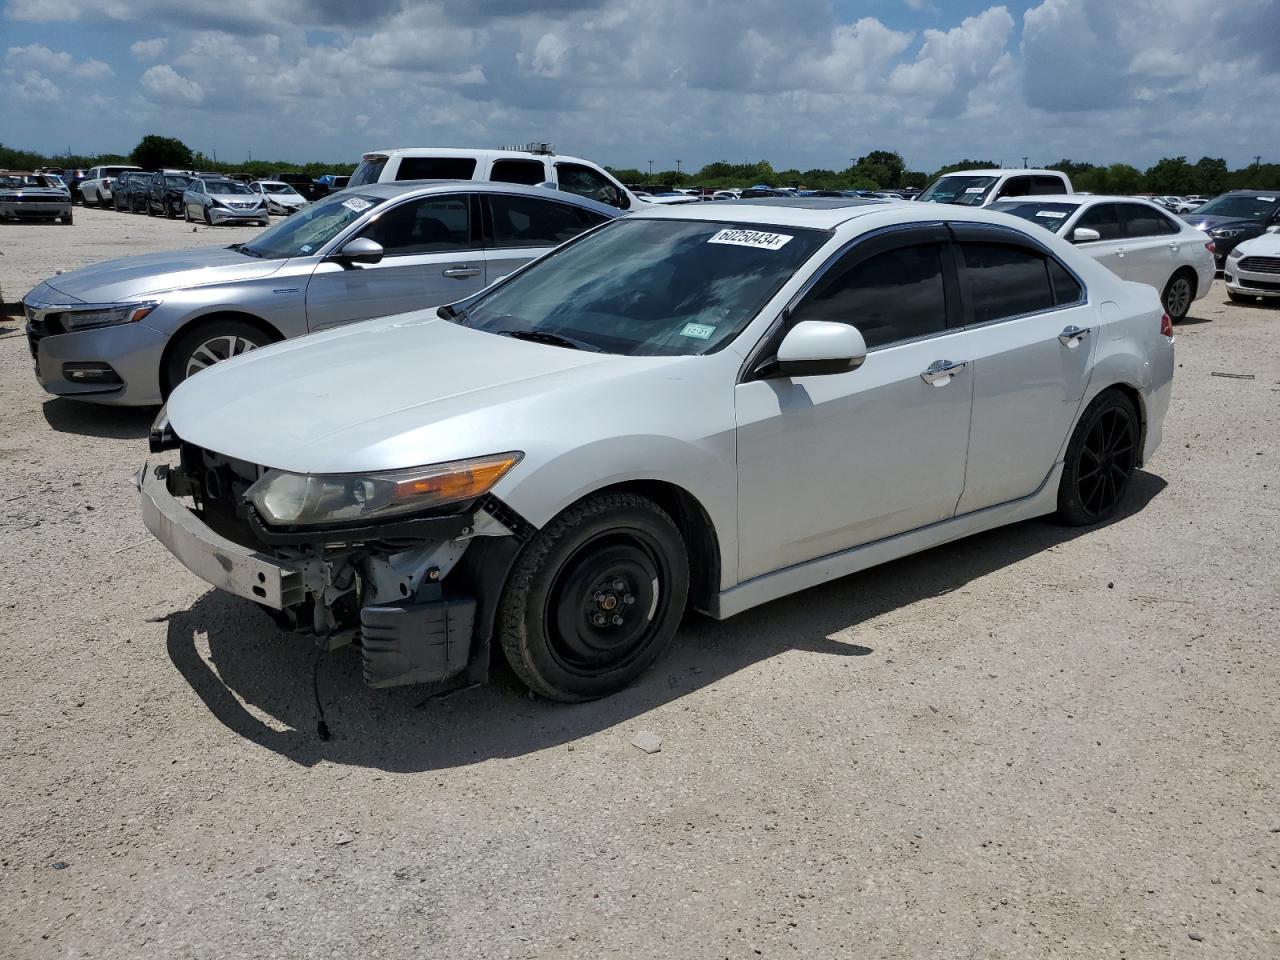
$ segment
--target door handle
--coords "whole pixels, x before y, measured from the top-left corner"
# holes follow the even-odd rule
[[[442,274],[446,278],[461,279],[472,278],[478,276],[481,272],[479,268],[465,266],[443,269]]]
[[[1063,330],[1058,336],[1059,341],[1065,346],[1073,349],[1078,346],[1083,339],[1088,336],[1090,332],[1090,328],[1080,328],[1071,324]]]
[[[967,366],[967,362],[953,362],[946,360],[939,360],[932,363],[920,376],[923,381],[937,387],[944,386],[951,382],[952,378]]]

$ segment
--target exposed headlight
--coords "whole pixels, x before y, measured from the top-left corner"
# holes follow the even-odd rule
[[[419,511],[446,504],[471,500],[489,491],[523,456],[519,451],[402,470],[361,474],[304,475],[271,469],[248,489],[246,496],[268,523],[280,525],[314,525],[376,519]]]
[[[1227,239],[1238,235],[1245,231],[1240,228],[1217,228],[1209,231],[1210,235],[1216,238],[1220,238]]]
[[[1238,246],[1228,253],[1228,259],[1238,259],[1244,256],[1244,251]]]
[[[130,303],[86,306],[59,312],[59,317],[64,328],[68,331],[81,330],[136,322],[146,317],[159,306],[159,300]]]

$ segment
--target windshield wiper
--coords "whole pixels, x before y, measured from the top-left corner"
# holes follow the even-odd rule
[[[585,341],[550,332],[532,329],[517,329],[496,331],[501,335],[523,340],[555,346],[592,352],[602,352],[601,348]]]
[[[463,323],[469,323],[471,318],[466,308],[459,305],[447,304],[439,306],[436,313],[440,318],[452,321],[460,320]]]
[[[253,257],[259,258],[263,258],[263,254],[252,249],[243,243],[237,243],[229,246],[228,249]]]

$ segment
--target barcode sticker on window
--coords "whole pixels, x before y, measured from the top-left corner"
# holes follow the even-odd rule
[[[969,188],[966,188],[965,193],[970,194],[977,194],[982,193],[988,188],[982,187],[973,187]]]
[[[1255,199],[1260,201],[1267,202],[1273,202],[1277,199],[1272,196],[1260,196]]]
[[[342,206],[351,210],[357,213],[361,212],[373,205],[369,202],[359,197],[352,197],[342,202]]]
[[[793,238],[793,236],[745,229],[723,229],[712,236],[707,242],[714,244],[723,244],[744,246],[775,251],[780,249]]]
[[[1036,216],[1054,219],[1061,219],[1067,217],[1066,213],[1058,211],[1047,210],[1037,211]]]
[[[689,323],[680,331],[682,336],[706,340],[710,338],[716,331],[716,326],[707,324]]]

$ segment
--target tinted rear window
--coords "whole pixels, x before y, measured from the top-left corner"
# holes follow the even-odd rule
[[[395,176],[397,181],[433,179],[456,180],[472,180],[476,165],[475,158],[425,157],[402,157]],[[353,176],[351,185],[356,185]]]
[[[387,157],[376,157],[363,160],[350,178],[349,186],[356,186],[374,183],[378,182],[387,161]]]
[[[983,323],[1041,311],[1055,306],[1055,299],[1044,257],[1019,247],[982,243],[962,243],[961,247],[973,311],[973,323]]]
[[[535,185],[547,181],[548,177],[542,162],[534,160],[499,160],[494,163],[491,171],[490,180],[498,182],[507,182],[528,185]]]

